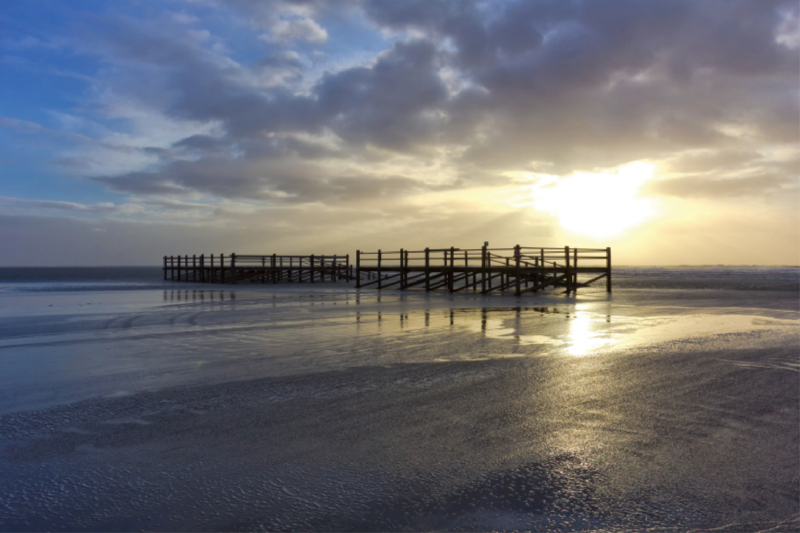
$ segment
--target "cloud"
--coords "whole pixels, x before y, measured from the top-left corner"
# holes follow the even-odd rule
[[[793,196],[797,196],[798,184],[794,179],[772,175],[725,179],[708,179],[701,176],[694,176],[656,181],[646,184],[643,188],[643,193],[690,198],[706,197],[715,199],[737,197],[760,197],[766,194],[779,192],[783,193],[792,192]]]
[[[90,205],[86,205],[78,203],[61,201],[37,200],[29,200],[0,196],[0,206],[20,208],[27,210],[46,210],[61,211],[81,213],[106,214],[119,212],[119,208],[112,203],[106,202]]]
[[[755,199],[772,202],[797,182],[799,101],[795,2],[774,0],[642,0],[493,2],[360,0],[318,1],[195,0],[181,4],[183,11],[145,19],[132,9],[108,8],[103,15],[89,15],[69,42],[74,50],[99,62],[82,105],[54,116],[61,130],[17,118],[0,118],[0,126],[15,137],[70,135],[79,147],[50,154],[64,172],[125,196],[148,213],[167,211],[237,217],[249,209],[263,209],[309,228],[312,219],[298,215],[305,209],[325,209],[327,214],[360,209],[400,234],[417,225],[405,216],[391,219],[401,207],[427,224],[440,222],[439,216],[490,225],[499,215],[496,209],[460,198],[513,188],[507,175],[542,172],[563,178],[577,172],[598,174],[635,160],[656,163],[662,174],[646,186],[650,195],[704,201]],[[551,219],[525,220],[544,234],[553,236]],[[83,208],[40,204],[37,209],[87,214]],[[455,236],[464,228],[455,223],[447,229]]]
[[[314,43],[324,43],[328,37],[328,33],[313,20],[305,18],[303,19],[277,20],[271,25],[269,33],[261,35],[261,38],[269,42],[288,43],[292,41],[304,41]]]

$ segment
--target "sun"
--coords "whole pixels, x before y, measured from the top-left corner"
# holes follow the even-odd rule
[[[654,211],[650,201],[636,197],[640,186],[653,177],[654,165],[644,162],[636,162],[619,167],[616,172],[602,173],[577,173],[564,178],[559,178],[552,176],[539,176],[539,182],[532,190],[534,208],[548,212],[558,217],[562,227],[570,232],[600,238],[617,235],[629,228],[636,226],[652,215]]]

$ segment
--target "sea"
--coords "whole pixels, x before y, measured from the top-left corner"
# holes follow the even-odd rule
[[[0,531],[676,531],[797,531],[800,527],[800,266],[710,266],[614,267],[612,293],[601,283],[568,296],[558,289],[521,295],[358,289],[347,283],[214,285],[164,281],[161,267],[0,268]]]

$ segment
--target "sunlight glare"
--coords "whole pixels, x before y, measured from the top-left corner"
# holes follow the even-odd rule
[[[554,176],[540,176],[539,184],[532,189],[535,207],[557,216],[563,228],[572,232],[599,238],[618,234],[624,230],[639,224],[654,212],[649,200],[637,198],[637,193],[641,185],[653,177],[654,165],[644,162],[635,162],[618,168],[615,173],[579,173],[560,179]]]
[[[613,344],[614,340],[594,330],[592,323],[592,316],[588,313],[576,313],[569,323],[568,341],[569,345],[566,351],[569,355],[580,357],[592,354],[599,348]]]

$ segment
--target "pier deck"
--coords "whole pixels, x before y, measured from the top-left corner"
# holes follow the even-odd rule
[[[477,249],[455,248],[366,252],[356,251],[356,265],[350,265],[350,255],[202,255],[164,256],[164,280],[206,283],[268,283],[291,282],[302,283],[356,281],[356,288],[414,290],[446,290],[450,292],[472,291],[484,294],[495,292],[512,292],[517,295],[552,288],[564,288],[568,294],[604,278],[607,292],[611,290],[611,248],[543,248],[521,247],[489,249],[485,246]]]
[[[606,290],[611,293],[611,248],[598,249],[590,248],[542,248],[522,247],[518,245],[512,248],[497,248],[461,249],[453,247],[444,249],[407,250],[367,252],[356,251],[356,275],[357,287],[394,288],[402,290],[417,288],[428,291],[444,289],[451,293],[469,290],[484,293],[513,291],[517,295],[527,292],[534,292],[548,288],[564,288],[568,294],[602,279],[606,279]]]
[[[350,281],[353,277],[354,271],[349,262],[349,255],[241,255],[233,253],[229,255],[200,255],[164,256],[164,280],[203,283],[249,283],[307,282]]]

